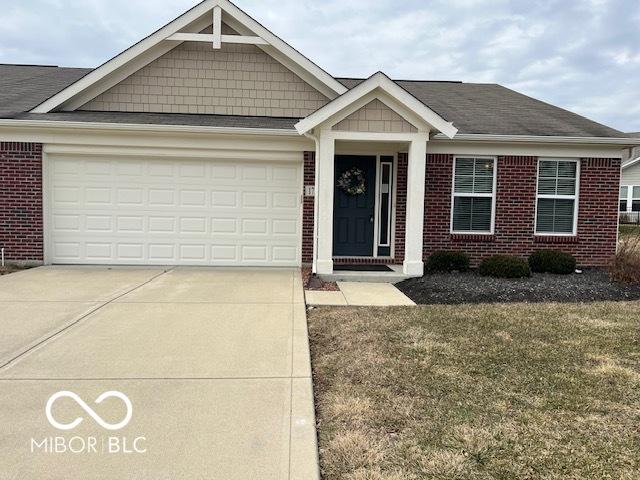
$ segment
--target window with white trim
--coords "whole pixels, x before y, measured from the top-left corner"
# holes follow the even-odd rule
[[[552,234],[563,235],[576,235],[576,224],[578,200],[578,175],[579,165],[577,161],[567,160],[541,160],[538,165],[538,176],[536,214],[536,234],[548,235]]]
[[[619,211],[622,212],[626,212],[628,207],[628,199],[629,187],[627,186],[621,186],[620,190],[619,205]]]
[[[640,212],[640,186],[633,186],[632,192],[631,205],[631,211],[634,212]]]
[[[451,229],[452,233],[493,233],[493,224],[495,204],[496,174],[496,158],[480,157],[455,157],[454,162],[454,172]]]

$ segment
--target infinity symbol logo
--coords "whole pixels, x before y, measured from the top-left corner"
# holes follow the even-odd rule
[[[51,411],[54,403],[60,398],[67,397],[72,399],[103,428],[109,430],[118,430],[123,428],[131,421],[133,410],[132,403],[126,395],[117,391],[108,391],[103,393],[95,400],[94,404],[101,404],[106,398],[117,397],[125,403],[127,410],[125,418],[120,423],[112,424],[106,422],[74,392],[66,391],[60,391],[51,396],[47,402],[45,412],[48,420],[52,426],[60,430],[70,430],[75,428],[83,421],[83,417],[78,417],[70,423],[66,424],[59,423],[54,419]]]

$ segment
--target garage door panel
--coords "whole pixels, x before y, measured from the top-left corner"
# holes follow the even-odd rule
[[[114,217],[111,215],[104,215],[94,214],[84,216],[85,233],[97,233],[102,234],[106,232],[114,232]]]
[[[49,157],[53,163],[49,184],[51,189],[50,259],[54,263],[109,263],[113,264],[260,265],[296,266],[300,264],[301,212],[299,201],[302,181],[300,165],[264,161],[237,163],[208,160],[190,160],[105,158],[91,159]]]

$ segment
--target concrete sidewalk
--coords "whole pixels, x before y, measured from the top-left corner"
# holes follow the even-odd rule
[[[57,479],[61,478],[220,479],[315,479],[319,478],[310,364],[304,300],[300,274],[297,270],[271,269],[260,270],[192,268],[163,269],[47,267],[0,277],[0,308],[9,314],[2,326],[9,332],[0,345],[0,418],[4,434],[0,439],[0,478]],[[69,391],[78,395],[105,423],[117,423],[127,411],[121,400],[112,397],[97,405],[95,401],[103,392],[116,391],[124,393],[132,403],[131,421],[119,431],[104,429],[79,403],[67,397],[56,400],[51,415],[62,425],[82,416],[82,422],[70,431],[55,429],[45,414],[46,401],[56,392]],[[99,452],[45,453],[41,447],[32,451],[31,442],[51,437],[98,438]],[[114,436],[124,443],[144,445],[145,453],[105,452],[103,442]]]
[[[387,283],[343,282],[337,282],[340,291],[305,291],[305,295],[306,303],[311,306],[415,306],[414,302],[396,288],[393,284]]]

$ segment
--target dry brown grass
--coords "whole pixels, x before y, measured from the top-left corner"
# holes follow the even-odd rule
[[[26,268],[13,265],[7,265],[4,267],[0,267],[0,276],[5,275],[19,271],[23,270]]]
[[[383,309],[367,308],[329,308],[312,310],[309,319],[323,478],[329,480],[470,479],[638,479],[640,470],[640,302],[621,303],[452,306]]]
[[[628,235],[622,238],[618,246],[618,250],[611,263],[610,268],[610,274],[612,279],[619,282],[628,283],[640,283],[640,235]]]

